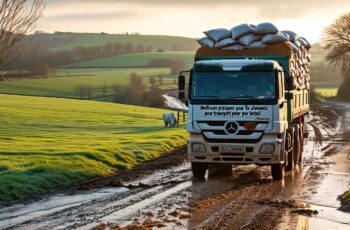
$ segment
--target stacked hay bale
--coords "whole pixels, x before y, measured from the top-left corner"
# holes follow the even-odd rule
[[[204,32],[207,37],[197,40],[202,47],[197,52],[196,57],[203,56],[244,56],[281,55],[288,56],[289,60],[289,75],[292,79],[293,84],[292,89],[305,89],[309,90],[310,86],[310,68],[311,56],[309,52],[311,45],[305,38],[299,36],[292,31],[279,31],[276,26],[271,23],[262,23],[257,25],[247,24],[242,24],[234,27],[230,30],[224,29],[223,28],[215,29]]]

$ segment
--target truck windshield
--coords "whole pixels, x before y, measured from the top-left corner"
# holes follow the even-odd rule
[[[202,99],[206,100],[215,99],[230,100],[234,99],[245,100],[253,99],[256,100],[270,100],[276,98],[275,72],[251,72],[225,71],[223,72],[194,72],[192,79],[192,92],[191,99]]]

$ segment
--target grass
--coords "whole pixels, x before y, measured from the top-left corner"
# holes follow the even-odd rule
[[[340,196],[341,203],[344,205],[350,205],[350,187],[349,190],[345,192],[345,193]]]
[[[79,85],[89,85],[94,88],[92,96],[102,96],[102,87],[105,85],[110,88],[108,93],[112,93],[111,85],[116,84],[127,85],[129,81],[131,72],[135,72],[143,78],[145,85],[149,85],[149,78],[156,77],[160,74],[167,75],[163,82],[166,84],[174,84],[175,77],[170,75],[170,70],[167,68],[116,68],[101,68],[97,69],[57,69],[56,76],[62,76],[60,77],[54,77],[35,79],[22,80],[4,81],[0,81],[0,93],[46,96],[57,97],[62,97],[77,98],[79,97],[74,88]]]
[[[311,82],[311,88],[318,94],[323,97],[335,97],[337,94],[338,93],[339,83],[335,82]]]
[[[194,57],[194,52],[154,52],[150,52],[148,53],[142,53],[128,54],[115,56],[104,58],[96,59],[67,65],[67,67],[78,67],[76,68],[83,67],[130,67],[134,66],[141,67],[146,67],[149,62],[154,59],[161,59],[165,58],[170,59],[175,59],[182,60],[188,66],[192,66]]]
[[[0,193],[0,205],[16,202],[39,196],[50,190],[54,189],[58,186],[69,186],[77,182],[83,181],[89,178],[104,176],[113,173],[119,169],[131,168],[140,163],[158,157],[163,153],[186,143],[187,134],[184,126],[172,129],[164,129],[161,117],[164,110],[100,102],[65,99],[20,96],[0,95]]]
[[[339,88],[315,88],[315,90],[314,88],[315,92],[324,97],[335,97],[337,95],[338,89]]]

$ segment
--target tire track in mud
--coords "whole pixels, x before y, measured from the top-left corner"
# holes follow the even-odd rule
[[[272,180],[269,167],[243,166],[234,166],[231,171],[227,171],[224,167],[211,170],[205,181],[192,180],[189,163],[181,163],[185,157],[182,152],[180,157],[175,158],[177,163],[163,163],[160,170],[146,174],[142,173],[146,168],[136,169],[136,174],[130,176],[129,172],[125,172],[122,178],[107,178],[84,185],[90,188],[108,186],[123,186],[130,189],[126,192],[82,203],[77,206],[71,207],[34,218],[12,226],[6,229],[89,229],[93,228],[102,229],[120,229],[124,226],[134,229],[159,228],[164,229],[275,229],[283,219],[284,213],[303,208],[309,208],[309,206],[297,201],[306,200],[312,196],[323,177],[323,173],[329,164],[323,154],[337,152],[340,147],[338,140],[330,137],[338,133],[343,132],[341,123],[344,118],[340,109],[335,113],[329,112],[324,109],[319,109],[312,112],[307,128],[310,132],[309,139],[305,139],[304,162],[301,168],[287,174],[285,180],[280,182]],[[337,119],[329,119],[329,116],[336,116]],[[170,164],[172,168],[168,169]]]

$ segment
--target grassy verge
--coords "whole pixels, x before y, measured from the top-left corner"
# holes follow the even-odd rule
[[[346,205],[350,207],[350,187],[349,190],[342,194],[339,198],[341,202],[342,205]]]
[[[18,202],[35,197],[39,197],[46,192],[60,186],[68,186],[87,179],[107,175],[113,173],[119,169],[131,168],[140,163],[158,157],[164,152],[173,149],[186,143],[187,134],[184,126],[173,129],[164,129],[161,117],[163,110],[140,107],[99,102],[64,99],[1,95],[0,96],[0,205]]]

